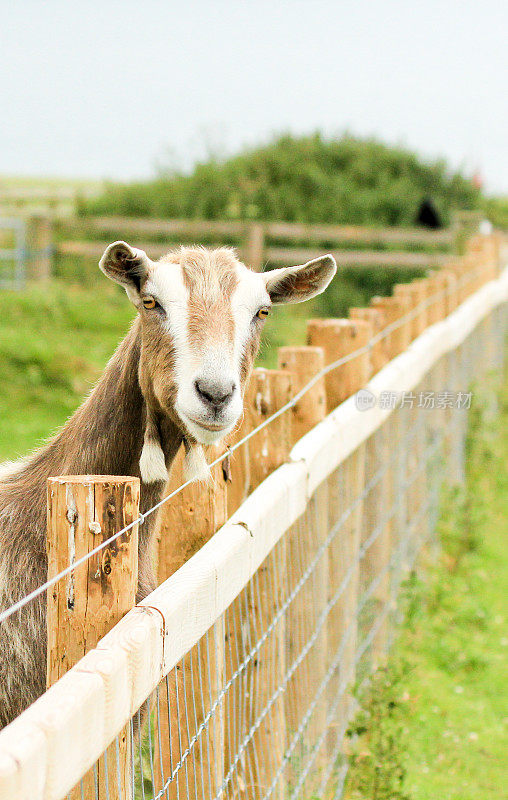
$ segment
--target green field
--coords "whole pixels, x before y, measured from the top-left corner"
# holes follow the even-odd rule
[[[28,452],[61,425],[91,388],[133,317],[131,307],[123,294],[105,281],[98,291],[54,283],[48,288],[34,285],[21,292],[0,292],[0,362],[2,366],[2,382],[0,388],[0,459],[17,457]]]
[[[429,565],[421,578],[410,580],[407,591],[408,614],[387,666],[375,679],[353,727],[351,770],[346,798],[352,800],[501,800],[508,797],[508,686],[507,673],[508,637],[508,470],[508,420],[507,383],[501,416],[483,415],[477,409],[469,440],[467,485],[464,490],[447,496],[439,527],[442,549],[437,564]]]

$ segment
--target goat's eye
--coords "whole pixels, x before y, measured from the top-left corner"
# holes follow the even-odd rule
[[[256,317],[260,319],[264,319],[269,316],[270,310],[268,307],[262,307],[257,311],[256,316]]]
[[[142,301],[145,309],[152,309],[156,307],[157,303],[154,297],[150,296],[145,296]]]

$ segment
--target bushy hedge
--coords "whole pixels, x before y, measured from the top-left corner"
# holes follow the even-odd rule
[[[429,163],[407,149],[388,146],[379,141],[346,135],[339,139],[329,139],[317,134],[298,137],[284,135],[261,147],[246,150],[224,161],[212,160],[197,164],[190,175],[161,171],[153,180],[124,184],[109,184],[101,197],[82,204],[81,213],[90,214],[217,219],[251,219],[389,226],[395,225],[408,226],[414,224],[419,205],[424,198],[431,199],[444,224],[448,224],[453,208],[476,208],[480,198],[471,181],[459,173],[451,173],[442,159]]]
[[[484,200],[483,208],[487,217],[492,223],[496,227],[504,230],[508,230],[508,197],[500,197],[488,198]]]

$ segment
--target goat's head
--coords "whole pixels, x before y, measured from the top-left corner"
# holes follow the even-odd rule
[[[142,343],[140,361],[140,382],[148,409],[171,417],[189,443],[211,444],[232,430],[242,413],[243,391],[257,351],[264,320],[274,304],[302,302],[318,294],[326,288],[337,269],[332,256],[324,256],[301,266],[284,268],[258,274],[246,267],[231,249],[182,248],[153,263],[143,251],[116,241],[106,249],[99,266],[107,276],[124,286],[141,319]]]

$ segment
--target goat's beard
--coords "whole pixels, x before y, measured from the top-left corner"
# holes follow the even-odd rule
[[[191,442],[186,438],[184,438],[185,455],[184,462],[184,477],[185,481],[193,481],[208,482],[211,476],[210,469],[207,463],[202,445],[195,442]]]

